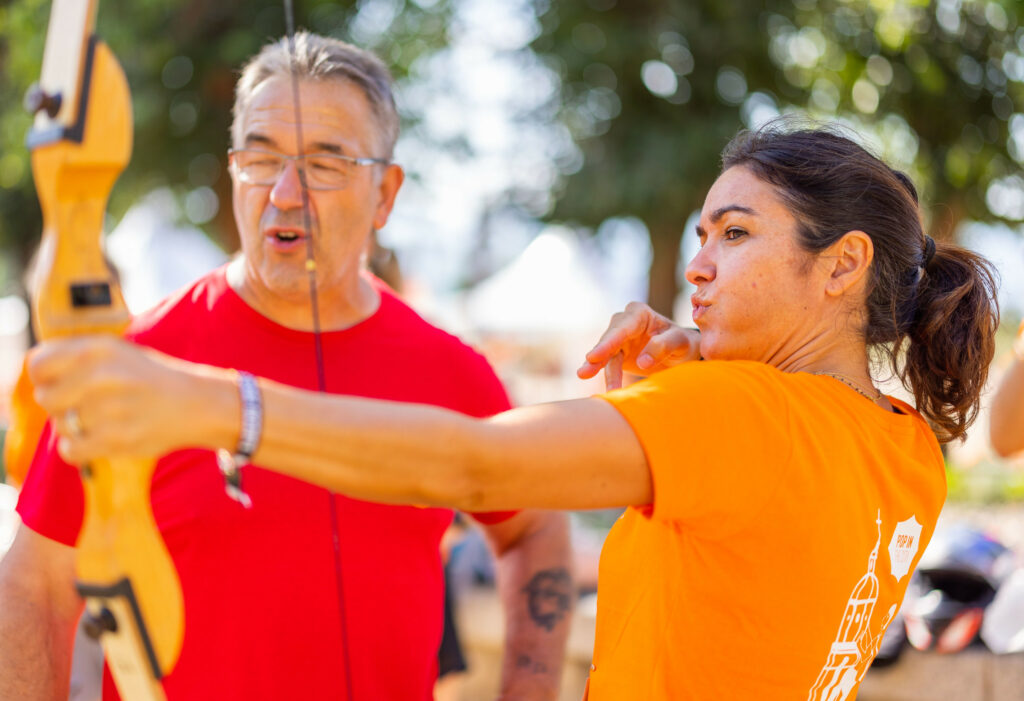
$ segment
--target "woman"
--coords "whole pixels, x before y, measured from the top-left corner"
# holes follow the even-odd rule
[[[847,699],[853,695],[901,601],[912,570],[930,537],[946,492],[939,442],[961,437],[973,419],[992,353],[997,316],[989,264],[955,245],[935,244],[922,231],[915,190],[910,181],[844,137],[826,131],[769,129],[739,135],[725,150],[722,173],[707,195],[697,230],[702,247],[687,269],[702,362],[683,362],[631,387],[590,399],[522,408],[482,421],[434,408],[315,395],[261,381],[264,424],[254,462],[355,497],[386,502],[447,505],[474,512],[532,506],[571,509],[631,506],[609,535],[602,555],[596,640],[589,684],[590,699]],[[170,450],[185,445],[226,448],[239,442],[237,378],[230,372],[183,364],[112,341],[77,342],[43,348],[31,361],[39,399],[54,418],[66,458],[79,462],[102,453]],[[617,318],[580,373],[592,374],[619,352],[632,371],[671,365],[696,355],[688,336],[637,306]],[[920,412],[876,390],[869,370],[872,353],[883,356],[913,394]],[[197,419],[182,427],[180,415]]]

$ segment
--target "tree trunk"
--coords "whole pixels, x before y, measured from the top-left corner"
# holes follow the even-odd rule
[[[656,311],[670,318],[673,316],[674,303],[679,291],[677,277],[682,231],[682,225],[679,221],[672,223],[648,223],[653,253],[649,276],[648,303]]]

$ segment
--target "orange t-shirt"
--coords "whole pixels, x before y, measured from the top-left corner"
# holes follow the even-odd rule
[[[628,509],[607,537],[600,564],[596,639],[589,688],[589,701],[748,699],[791,701],[852,698],[902,600],[910,575],[932,534],[946,493],[944,463],[936,439],[922,418],[906,404],[891,400],[904,414],[884,411],[833,377],[783,372],[759,362],[689,362],[605,397],[629,422],[645,450],[655,489],[652,506]]]

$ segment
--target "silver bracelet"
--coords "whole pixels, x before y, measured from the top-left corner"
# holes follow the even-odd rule
[[[227,495],[247,508],[252,506],[251,498],[242,489],[240,468],[249,463],[251,457],[258,448],[262,432],[263,415],[261,395],[256,378],[252,374],[245,372],[238,372],[238,383],[242,409],[241,425],[238,443],[233,453],[225,449],[216,450],[216,456],[218,467],[225,480],[225,487]]]
[[[242,407],[241,429],[237,446],[234,452],[236,460],[242,458],[247,462],[256,451],[258,447],[262,433],[263,413],[261,395],[256,378],[248,372],[239,372],[239,390]]]

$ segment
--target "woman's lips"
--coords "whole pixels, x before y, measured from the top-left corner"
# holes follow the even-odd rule
[[[695,323],[703,316],[710,305],[703,300],[692,297],[691,296],[692,316]]]

